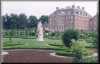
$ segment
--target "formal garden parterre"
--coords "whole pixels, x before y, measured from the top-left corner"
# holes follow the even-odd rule
[[[16,34],[18,35],[12,35],[15,34],[14,32],[10,31],[6,32],[6,35],[5,33],[3,40],[4,38],[4,42],[3,47],[5,49],[47,49],[55,51],[56,54],[59,55],[64,56],[75,57],[75,63],[76,61],[79,62],[97,62],[96,58],[95,60],[96,57],[91,56],[91,58],[87,56],[93,55],[92,54],[96,52],[97,52],[97,33],[95,32],[80,32],[76,30],[70,29],[66,31],[61,33],[59,32],[45,32],[44,35],[44,41],[42,42],[37,41],[36,36],[37,36],[35,32],[34,34],[34,30],[32,33],[32,31],[28,32],[23,31],[23,33],[21,30],[21,34],[19,33]],[[17,31],[16,29],[15,31]]]

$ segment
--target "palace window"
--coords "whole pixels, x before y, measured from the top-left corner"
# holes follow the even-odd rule
[[[67,14],[70,15],[70,11],[67,11]]]
[[[82,15],[82,12],[80,12],[80,15]]]
[[[73,14],[73,12],[70,13]]]
[[[76,12],[76,14],[79,14],[79,12]]]
[[[86,15],[87,17],[87,12]]]

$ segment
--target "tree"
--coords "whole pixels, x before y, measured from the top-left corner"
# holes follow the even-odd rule
[[[39,20],[42,21],[43,25],[45,26],[48,22],[48,16],[44,15],[42,15]]]
[[[11,20],[10,15],[9,17],[7,13],[4,17],[3,15],[3,28],[8,29],[12,28],[11,27],[11,23],[12,25]]]
[[[79,38],[79,32],[76,30],[73,29],[69,29],[65,31],[62,37],[63,43],[64,43],[66,47],[70,47],[71,45],[71,40],[73,39],[78,40]]]
[[[28,22],[27,17],[25,14],[20,14],[19,16],[15,14],[12,14],[8,16],[7,13],[4,17],[3,15],[3,27],[7,29],[11,29],[14,28],[12,29],[18,28],[19,29],[27,27],[27,20]]]
[[[35,28],[37,26],[38,18],[37,20],[36,16],[29,16],[28,22],[29,20],[28,27],[31,28]]]
[[[28,20],[26,15],[24,14],[20,14],[18,20],[18,28],[23,29],[27,28],[27,26]]]
[[[11,23],[11,27],[12,29],[16,29],[17,28],[18,16],[16,14],[12,14],[10,15],[11,21],[10,19]]]

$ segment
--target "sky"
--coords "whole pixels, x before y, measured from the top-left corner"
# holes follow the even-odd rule
[[[32,15],[37,16],[38,19],[41,15],[49,15],[55,11],[56,9],[56,7],[62,8],[66,8],[68,6],[72,6],[74,4],[76,6],[85,7],[85,11],[86,11],[92,16],[93,16],[97,13],[97,9],[99,7],[97,7],[98,5],[97,1],[3,1],[1,7],[2,5],[2,15],[8,14],[8,15],[12,13],[17,14],[23,13],[27,15],[28,16]]]

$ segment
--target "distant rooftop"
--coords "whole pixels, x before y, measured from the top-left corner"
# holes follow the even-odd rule
[[[83,7],[72,5],[73,6],[68,6],[64,8],[62,8],[56,7],[56,11],[52,13],[55,14],[56,12],[56,14],[63,15],[70,15],[68,14],[80,15],[85,16],[92,17],[90,14],[85,11],[85,7]],[[57,12],[57,11],[58,11],[59,12]],[[74,12],[73,13],[73,11],[74,11]],[[51,15],[52,15],[52,14],[51,13]]]
[[[71,6],[67,6],[66,8],[60,8],[62,9],[72,9],[70,8],[74,9],[72,8],[77,9],[84,10],[85,8],[86,7],[82,7],[73,5]],[[58,7],[56,7],[57,10],[61,9]]]

